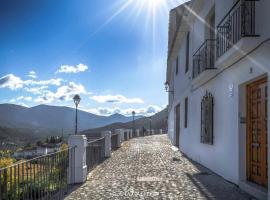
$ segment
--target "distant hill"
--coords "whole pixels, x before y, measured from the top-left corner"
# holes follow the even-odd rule
[[[85,131],[80,132],[80,134],[89,135],[95,135],[105,130],[109,130],[113,132],[116,129],[122,128],[131,129],[133,128],[133,123],[131,120],[130,122],[122,123],[113,123],[109,125],[106,125],[106,126],[93,129],[83,130]],[[152,121],[151,124],[151,128],[156,130],[161,129],[166,130],[167,128],[167,121],[168,115],[167,108],[152,116],[151,117]],[[149,117],[141,117],[143,118],[136,119],[135,122],[135,129],[142,129],[143,127],[146,129],[150,129],[150,122]]]
[[[37,128],[56,129],[60,130],[63,128],[66,130],[74,130],[75,124],[75,109],[67,107],[55,106],[41,105],[29,108],[12,104],[0,104],[0,126],[10,128]],[[127,117],[120,114],[116,114],[109,116],[101,116],[90,113],[84,111],[78,110],[78,127],[79,131],[91,128],[95,128],[107,125],[112,123],[119,122],[127,122],[132,120],[132,117]],[[139,116],[135,117],[139,119]]]
[[[29,108],[17,105],[11,104],[0,104],[0,141],[13,139],[18,140],[24,140],[30,141],[36,138],[44,138],[49,135],[61,135],[63,130],[65,135],[73,133],[75,128],[75,109],[67,107],[56,106],[42,105],[37,106]],[[90,113],[84,111],[78,110],[78,127],[79,131],[80,131],[92,128],[96,128],[119,122],[124,123],[132,120],[132,116],[128,117],[124,116],[120,114],[114,114],[110,116],[101,116]],[[142,116],[137,116],[136,119],[140,118]]]

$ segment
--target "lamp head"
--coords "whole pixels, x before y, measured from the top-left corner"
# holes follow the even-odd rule
[[[76,106],[78,106],[78,104],[79,104],[81,99],[79,95],[77,93],[73,98],[73,100]]]

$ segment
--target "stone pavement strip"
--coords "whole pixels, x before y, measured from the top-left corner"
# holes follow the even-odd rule
[[[123,143],[122,147],[113,152],[112,156],[94,169],[88,176],[87,181],[65,198],[68,200],[95,199],[108,199],[112,200],[117,199],[208,199],[218,199],[231,200],[254,199],[236,186],[226,181],[205,168],[193,162],[184,156],[178,151],[174,151],[166,135],[154,135],[145,137],[135,138]]]

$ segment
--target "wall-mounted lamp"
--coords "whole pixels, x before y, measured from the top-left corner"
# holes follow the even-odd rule
[[[170,87],[168,81],[166,81],[164,85],[165,85],[165,88],[166,92],[170,93],[170,91],[173,95],[174,93],[174,91],[169,89],[171,88]]]

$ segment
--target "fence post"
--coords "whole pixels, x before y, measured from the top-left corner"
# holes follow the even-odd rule
[[[124,140],[125,142],[124,134],[125,136],[125,130],[124,129],[120,129],[121,131],[121,144]]]
[[[117,146],[118,148],[121,147],[121,143],[123,135],[122,132],[123,132],[122,129],[116,129],[115,132],[116,135],[117,133]]]
[[[71,149],[71,147],[75,147],[74,151],[70,151],[72,152],[69,154],[69,175],[68,179],[69,184],[80,183],[82,183],[86,181],[87,173],[86,157],[86,153],[87,139],[85,135],[71,135],[68,140],[68,145]]]
[[[102,132],[101,133],[102,137],[106,138],[105,139],[105,155],[103,156],[107,157],[110,157],[111,155],[111,131],[104,131]]]

